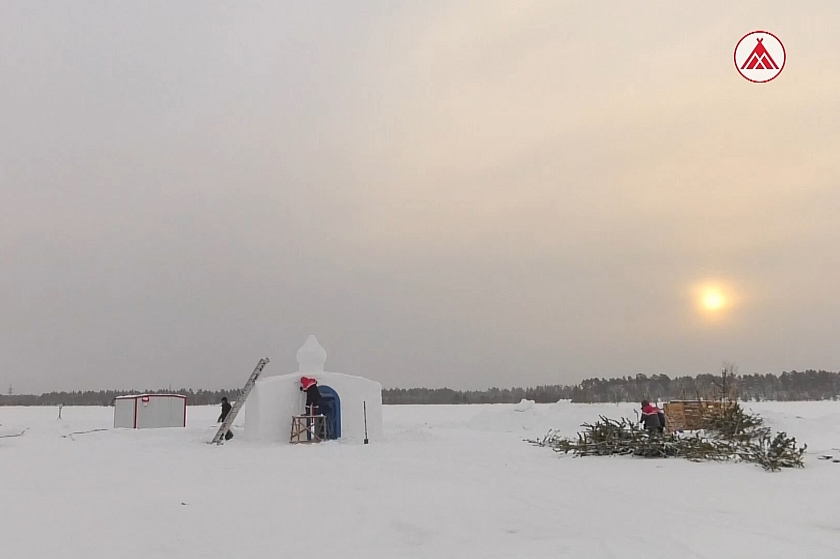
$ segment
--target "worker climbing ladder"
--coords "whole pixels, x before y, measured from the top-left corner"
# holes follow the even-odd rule
[[[256,367],[247,381],[241,393],[224,420],[218,431],[212,440],[210,444],[222,444],[225,435],[230,429],[238,413],[243,406],[250,392],[253,388],[262,371],[265,366],[269,361],[268,357],[259,361]]]

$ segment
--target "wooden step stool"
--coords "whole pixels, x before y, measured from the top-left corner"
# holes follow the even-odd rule
[[[326,415],[301,415],[292,417],[290,443],[296,444],[301,443],[316,443],[323,442],[327,437]]]

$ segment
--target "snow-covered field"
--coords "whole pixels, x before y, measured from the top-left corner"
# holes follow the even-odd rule
[[[0,408],[0,436],[28,429],[20,438],[0,438],[0,556],[6,558],[285,558],[290,557],[377,558],[647,558],[651,557],[840,558],[840,464],[816,459],[823,454],[840,455],[840,402],[750,404],[773,428],[785,430],[810,446],[805,469],[770,474],[753,465],[622,458],[571,458],[521,442],[555,427],[573,435],[580,423],[600,415],[633,417],[633,406],[560,404],[516,411],[513,406],[386,406],[384,412],[385,440],[367,446],[332,442],[314,446],[264,445],[243,440],[242,434],[220,448],[204,444],[213,436],[217,407],[189,407],[187,429],[114,430],[112,408],[65,408],[59,421],[56,408]]]

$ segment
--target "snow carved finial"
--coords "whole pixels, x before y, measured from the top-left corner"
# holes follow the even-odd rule
[[[297,353],[297,358],[300,373],[306,373],[323,372],[326,359],[326,351],[319,343],[314,335],[309,335],[306,341]]]

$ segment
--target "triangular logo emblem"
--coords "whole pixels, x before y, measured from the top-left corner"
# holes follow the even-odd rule
[[[757,38],[757,43],[745,62],[741,67],[742,70],[778,70],[779,68],[763,44],[763,38]]]

